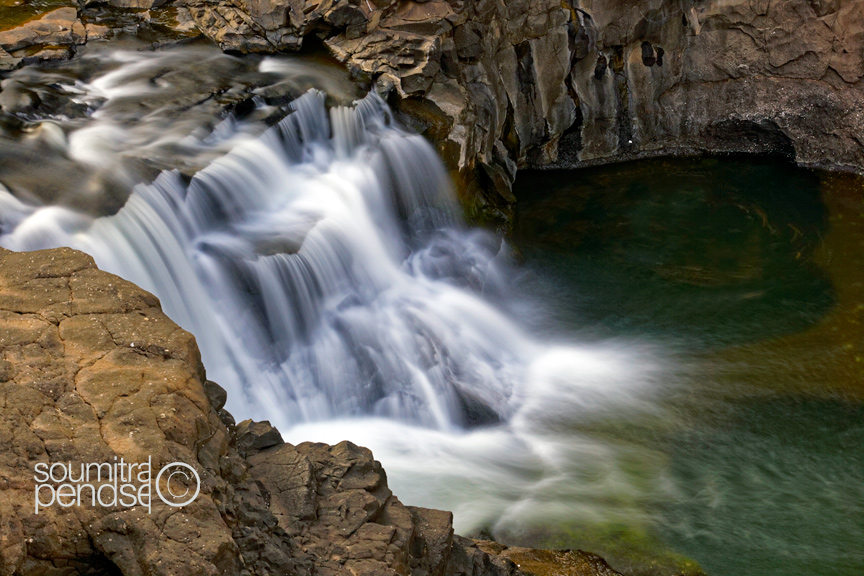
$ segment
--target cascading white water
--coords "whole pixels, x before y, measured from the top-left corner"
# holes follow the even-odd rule
[[[287,424],[349,415],[372,414],[443,428],[462,424],[467,412],[486,409],[488,417],[507,418],[514,383],[521,378],[520,358],[529,347],[501,314],[452,282],[485,281],[490,259],[475,234],[461,230],[445,174],[429,145],[394,127],[382,101],[372,94],[352,108],[334,107],[328,116],[323,93],[311,91],[291,104],[292,113],[258,139],[242,144],[185,183],[176,172],[163,173],[152,185],[139,185],[118,215],[92,221],[63,208],[17,209],[17,226],[2,237],[3,246],[22,251],[66,244],[92,254],[100,265],[159,294],[169,315],[197,335],[210,376],[230,388],[232,399],[247,396],[259,415],[262,407],[274,420]],[[2,211],[8,221],[15,210],[7,196]]]
[[[607,481],[616,476],[616,452],[595,441],[573,436],[573,423],[602,418],[608,407],[639,404],[638,384],[646,382],[651,365],[635,350],[558,347],[529,337],[485,293],[508,294],[496,257],[501,245],[493,236],[466,227],[462,222],[443,166],[428,142],[397,127],[384,101],[371,94],[351,107],[326,107],[323,92],[311,91],[294,101],[284,119],[257,138],[232,138],[238,131],[234,121],[226,132],[232,150],[189,179],[174,171],[163,172],[151,185],[138,185],[117,215],[97,218],[58,206],[28,206],[0,188],[0,245],[19,251],[69,245],[93,255],[99,266],[156,293],[169,316],[196,336],[209,377],[229,389],[229,409],[240,418],[270,419],[290,441],[351,439],[371,447],[388,468],[394,489],[410,502],[455,509],[458,528],[464,529],[535,516],[566,519],[590,511],[592,496],[610,491]],[[570,494],[569,504],[543,496],[549,492]],[[633,509],[626,505],[620,514],[632,519]],[[94,161],[85,149],[75,153]],[[493,425],[472,431],[475,424]]]

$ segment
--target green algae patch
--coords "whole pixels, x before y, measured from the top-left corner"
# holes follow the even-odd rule
[[[20,0],[0,0],[0,31],[3,31],[15,28],[27,22],[41,18],[41,16],[58,8],[69,7],[76,7],[75,3],[69,0],[34,0],[30,1]]]
[[[557,549],[561,550],[577,548],[581,550],[588,550],[601,556],[615,571],[631,576],[706,576],[698,562],[672,550],[648,531],[617,523],[563,527],[533,543],[539,548]],[[536,574],[541,576],[542,571]]]

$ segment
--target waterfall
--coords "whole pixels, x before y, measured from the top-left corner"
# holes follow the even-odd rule
[[[32,131],[39,139],[53,135],[53,122],[68,128],[68,138],[52,137],[62,167],[70,160],[108,174],[127,170],[121,159],[154,153],[160,161],[177,150],[177,166],[204,165],[191,177],[169,168],[150,184],[137,184],[117,214],[104,216],[57,204],[35,205],[0,188],[0,245],[18,251],[70,246],[92,255],[100,267],[157,294],[167,315],[196,336],[209,377],[228,389],[228,409],[239,418],[269,419],[289,442],[351,440],[369,447],[386,466],[392,488],[410,503],[455,510],[458,530],[588,517],[616,518],[605,495],[616,491],[620,521],[634,521],[634,494],[617,449],[577,432],[578,427],[619,414],[623,404],[630,414],[652,406],[641,396],[657,362],[628,344],[574,345],[544,341],[526,334],[513,310],[538,316],[529,299],[509,290],[515,271],[500,262],[501,240],[464,224],[443,164],[426,140],[399,127],[385,103],[373,93],[349,106],[328,106],[324,92],[306,89],[284,109],[282,119],[263,130],[260,119],[229,116],[204,134],[182,118],[173,129],[174,109],[159,109],[139,121],[129,121],[138,92],[161,103],[148,76],[190,60],[179,54],[113,54],[114,72],[64,88],[96,111],[85,120],[46,119]],[[259,68],[281,87],[306,73],[300,65],[264,59]],[[102,133],[116,134],[116,148],[107,153]],[[256,104],[271,119],[274,111],[259,99]],[[228,56],[216,55],[216,63],[238,64]]]
[[[370,448],[386,469],[390,487],[405,504],[452,510],[456,532],[468,535],[488,530],[503,543],[578,547],[635,557],[655,546],[654,535],[678,540],[719,566],[764,566],[778,575],[800,566],[847,567],[855,562],[855,493],[861,474],[848,455],[860,446],[854,358],[855,250],[856,239],[858,181],[813,176],[787,167],[726,160],[665,161],[525,180],[514,229],[523,231],[525,266],[509,266],[505,241],[465,224],[443,164],[427,141],[400,126],[385,102],[373,93],[362,98],[343,70],[308,56],[231,56],[210,45],[135,51],[88,46],[88,53],[43,67],[29,65],[4,75],[0,112],[0,246],[20,251],[70,246],[92,255],[100,266],[158,295],[166,314],[196,337],[209,377],[228,389],[228,409],[239,419],[271,420],[288,443],[351,441]],[[679,332],[722,345],[715,350],[680,342]],[[563,189],[541,191],[559,178]]]
[[[230,398],[242,398],[278,421],[292,423],[355,415],[373,415],[442,428],[507,419],[512,410],[510,400],[532,347],[506,318],[471,290],[495,281],[492,261],[497,243],[463,225],[444,168],[427,142],[398,128],[384,102],[373,93],[351,107],[326,108],[324,93],[312,90],[290,104],[290,114],[258,138],[244,142],[187,181],[175,171],[164,172],[150,185],[138,185],[122,210],[114,216],[93,219],[61,207],[26,208],[5,192],[0,202],[4,220],[3,246],[18,251],[67,245],[92,254],[100,266],[157,293],[168,315],[196,335],[209,376],[230,389]]]

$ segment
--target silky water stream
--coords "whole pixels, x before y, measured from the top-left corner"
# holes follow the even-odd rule
[[[849,176],[821,176],[786,165],[742,160],[661,161],[572,173],[526,173],[519,178],[516,232],[509,242],[464,225],[440,159],[423,139],[400,128],[385,104],[372,94],[361,98],[324,65],[283,58],[233,58],[209,49],[191,47],[165,52],[108,52],[86,56],[67,68],[23,69],[4,82],[1,150],[0,245],[19,251],[68,245],[92,254],[99,265],[156,293],[173,319],[196,335],[209,376],[229,389],[229,408],[236,416],[270,420],[290,442],[351,440],[371,448],[387,470],[392,489],[407,503],[454,510],[457,531],[487,531],[506,541],[540,545],[580,546],[605,554],[618,569],[650,570],[651,563],[688,569],[692,557],[711,574],[859,574],[864,567],[861,377],[862,184]]]

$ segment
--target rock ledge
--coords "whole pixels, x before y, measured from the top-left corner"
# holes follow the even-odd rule
[[[245,421],[236,425],[224,409],[225,391],[207,380],[194,339],[164,315],[155,297],[128,282],[97,269],[91,257],[68,248],[18,254],[0,248],[0,550],[0,573],[18,576],[121,575],[241,576],[299,574],[337,575],[498,576],[521,574],[511,559],[453,534],[451,513],[403,505],[387,486],[386,474],[369,450],[345,441],[334,446],[311,443],[288,445],[268,423]],[[153,472],[174,461],[190,464],[200,477],[200,495],[185,507],[171,507],[154,497],[150,513],[145,506],[43,506],[36,515],[34,467],[38,464],[114,462],[143,462],[151,457]],[[613,574],[592,569],[577,574]]]

